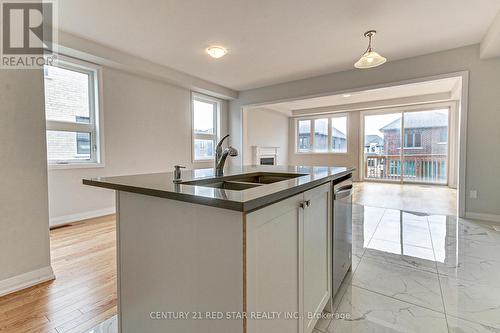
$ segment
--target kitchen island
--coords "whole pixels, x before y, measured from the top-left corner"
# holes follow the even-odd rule
[[[310,333],[331,296],[332,202],[332,185],[350,177],[354,169],[341,167],[259,166],[229,167],[222,177],[214,177],[214,168],[182,171],[182,180],[174,184],[173,173],[162,173],[90,179],[85,179],[83,184],[116,190],[117,217],[119,328],[121,333],[152,332],[291,332]]]

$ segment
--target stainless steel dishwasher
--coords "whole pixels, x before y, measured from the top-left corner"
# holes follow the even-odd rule
[[[351,177],[337,183],[333,182],[333,195],[332,234],[332,239],[333,243],[332,250],[332,299],[336,294],[344,278],[351,266],[352,254],[352,178]]]

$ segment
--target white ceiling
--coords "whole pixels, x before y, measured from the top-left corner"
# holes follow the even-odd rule
[[[130,0],[59,0],[59,28],[65,31],[154,62],[236,90],[242,90],[321,74],[349,69],[366,48],[366,40],[362,35],[364,31],[373,28],[379,31],[375,39],[375,49],[391,61],[480,42],[500,8],[500,0],[424,0],[412,1],[390,0],[253,0],[152,0],[148,1]],[[210,58],[203,51],[211,44],[219,44],[229,48],[229,55],[217,60]]]
[[[361,91],[349,93],[348,95],[344,94],[331,95],[278,103],[270,104],[263,106],[259,106],[291,115],[291,111],[324,107],[346,105],[367,102],[390,100],[408,97],[419,96],[443,93],[451,93],[454,89],[458,87],[459,78],[443,79],[388,87]]]

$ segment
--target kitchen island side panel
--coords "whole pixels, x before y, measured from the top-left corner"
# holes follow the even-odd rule
[[[122,333],[193,332],[243,332],[243,323],[241,319],[226,320],[212,319],[192,319],[195,314],[209,312],[243,312],[243,215],[239,212],[150,196],[119,191],[117,195],[118,219],[119,320]],[[177,318],[182,312],[187,313],[188,319]],[[165,319],[171,315],[178,319]]]

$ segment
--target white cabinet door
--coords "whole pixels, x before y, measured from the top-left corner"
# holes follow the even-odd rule
[[[246,266],[244,299],[246,304],[246,312],[250,316],[256,313],[268,312],[279,314],[281,317],[272,320],[246,319],[247,333],[311,333],[317,321],[317,317],[308,317],[309,313],[321,313],[330,296],[330,242],[330,184],[324,184],[301,194],[269,206],[246,215],[245,260]]]
[[[270,320],[247,318],[246,323],[248,333],[302,333],[302,322],[299,318],[291,319],[284,318],[285,314],[296,314],[302,312],[299,279],[299,233],[302,216],[300,205],[304,196],[300,194],[246,215],[246,284],[246,295],[246,311],[249,316],[257,313],[268,312],[279,313],[282,318]]]
[[[330,215],[331,199],[330,184],[325,184],[304,193],[304,200],[306,205],[303,211],[304,216],[303,221],[303,248],[302,252],[303,288],[304,333],[311,333],[317,321],[317,316],[309,316],[309,314],[321,314],[330,297],[331,285],[330,281],[331,253],[330,248],[331,244]]]

